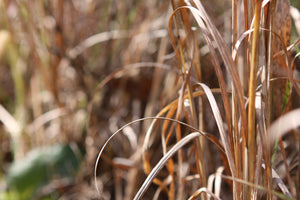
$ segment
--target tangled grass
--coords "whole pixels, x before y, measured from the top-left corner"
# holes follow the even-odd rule
[[[281,0],[263,1],[234,0],[144,1],[37,1],[33,3],[21,1],[0,1],[0,79],[3,84],[0,88],[0,119],[2,123],[0,138],[0,162],[3,166],[0,175],[0,179],[8,188],[1,191],[0,197],[23,199],[136,199],[300,199],[300,145],[299,132],[300,120],[299,55],[300,15],[296,1]],[[61,177],[48,179],[26,196],[19,194],[7,180],[11,163],[20,163],[30,150],[58,143],[71,144],[84,153],[83,160],[76,175],[67,181]]]

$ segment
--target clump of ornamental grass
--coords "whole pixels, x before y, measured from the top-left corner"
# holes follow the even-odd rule
[[[113,167],[115,199],[158,199],[163,198],[178,199],[298,199],[300,194],[299,141],[300,110],[296,107],[299,101],[299,77],[296,73],[295,61],[298,55],[294,53],[300,39],[290,45],[291,23],[289,1],[262,1],[232,0],[231,17],[225,18],[225,22],[231,24],[230,41],[222,37],[200,0],[184,1],[171,1],[172,11],[169,15],[168,28],[169,40],[161,39],[157,62],[153,63],[142,62],[127,66],[107,77],[98,87],[98,92],[112,80],[137,71],[144,71],[146,66],[154,68],[151,88],[143,117],[126,124],[116,130],[104,144],[97,158],[94,175],[99,196],[105,199],[104,191],[105,185],[98,176],[104,169],[99,167],[104,162],[110,162]],[[114,146],[112,140],[121,133],[129,141],[128,152],[110,159],[108,154]],[[207,74],[203,73],[207,64],[213,67],[218,84],[207,82]],[[165,63],[167,55],[166,45],[170,41],[173,48],[172,62]],[[156,106],[155,101],[159,98],[171,101],[161,103],[161,109],[155,114]],[[90,113],[92,109],[93,101],[90,105]],[[171,94],[171,98],[163,97]],[[215,85],[213,89],[210,85]]]
[[[49,0],[30,2],[32,1],[0,1],[0,119],[3,125],[0,129],[0,198],[8,199],[49,198],[73,199],[77,198],[130,199],[299,199],[300,191],[299,148],[299,93],[299,52],[300,18],[298,1],[288,0],[258,1],[241,0],[187,1],[80,1]],[[79,149],[85,151],[83,163],[78,157]],[[80,171],[63,178],[71,169]],[[102,147],[93,170],[99,146]],[[30,152],[35,149],[36,157],[32,158]],[[92,181],[94,176],[96,182],[97,194]],[[26,177],[37,177],[33,181]],[[36,174],[42,172],[42,177]]]

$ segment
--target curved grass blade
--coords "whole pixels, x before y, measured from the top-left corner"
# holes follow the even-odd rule
[[[250,186],[257,189],[262,191],[269,192],[274,195],[280,198],[280,199],[289,200],[294,200],[294,199],[287,196],[286,195],[274,190],[271,190],[271,191],[267,188],[264,187],[260,185],[254,184],[244,180],[238,178],[234,178],[230,176],[225,175],[221,175],[223,179],[225,179],[235,181],[241,183],[243,183],[245,185]]]
[[[276,171],[272,168],[272,177],[277,183],[278,186],[284,194],[285,195],[290,198],[293,198],[287,187],[286,187],[284,183],[281,179]],[[265,168],[265,164],[262,164],[262,167]]]
[[[214,117],[216,121],[217,125],[220,135],[226,154],[229,164],[230,170],[233,176],[235,173],[234,161],[230,146],[230,145],[227,134],[226,135],[225,129],[223,125],[223,121],[217,104],[213,95],[211,91],[206,85],[202,83],[198,83],[198,85],[202,87],[209,101],[211,108],[213,112]]]
[[[226,119],[228,126],[229,131],[231,134],[231,116],[230,105],[229,100],[227,95],[226,84],[222,72],[218,58],[216,54],[215,49],[213,42],[210,38],[210,34],[209,30],[205,25],[204,18],[200,12],[195,8],[191,6],[185,6],[183,7],[177,8],[172,14],[169,21],[169,26],[170,38],[175,52],[179,53],[176,49],[176,45],[174,36],[171,30],[172,30],[172,25],[171,21],[173,14],[174,16],[177,11],[184,9],[189,9],[192,13],[194,17],[202,31],[204,35],[205,40],[208,45],[212,57],[212,61],[215,68],[216,74],[218,78],[219,84],[222,92],[222,96],[224,104]],[[221,48],[220,46],[217,48]]]
[[[180,149],[185,145],[191,141],[197,138],[202,135],[206,135],[205,133],[201,132],[194,132],[188,135],[183,138],[178,142],[168,151],[166,155],[161,158],[161,159],[152,170],[142,185],[137,193],[134,198],[134,200],[138,200],[141,199],[141,198],[147,189],[150,185],[153,180],[158,173],[164,166],[169,159]]]
[[[290,131],[299,127],[300,125],[300,119],[299,121],[300,115],[300,108],[294,110],[289,112],[273,122],[270,127],[268,131],[269,136],[270,140],[269,141],[271,144],[275,142],[279,137],[281,137]]]
[[[203,187],[199,189],[187,200],[194,200],[198,198],[201,194],[201,193],[205,193],[204,192],[208,194],[214,198],[214,199],[221,200],[221,199],[211,192],[206,188]]]
[[[199,0],[195,0],[193,1],[198,9],[199,10],[196,9],[192,12],[195,17],[198,16],[196,19],[200,27],[199,21],[201,24],[202,22],[198,20],[200,16],[208,27],[208,31],[209,30],[212,37],[216,43],[216,46],[224,63],[224,64],[229,75],[231,76],[234,88],[233,88],[236,92],[237,102],[241,118],[241,131],[242,135],[247,135],[247,130],[244,128],[247,127],[247,120],[245,106],[244,108],[243,90],[240,78],[239,77],[237,69],[234,64],[233,60],[230,54],[229,50],[224,41],[222,37],[210,19],[205,10],[202,4]],[[224,101],[224,105],[225,109],[227,107],[225,103]]]
[[[121,30],[114,30],[106,32],[99,33],[91,36],[87,38],[76,46],[68,51],[68,56],[72,59],[74,59],[81,54],[86,50],[97,44],[110,40],[115,39],[129,38],[132,37],[141,38],[145,37],[152,38],[159,38],[166,37],[167,35],[167,30],[165,29],[159,29],[161,30],[156,30],[147,32],[145,33],[141,33],[134,35],[135,31]]]
[[[131,125],[142,121],[149,120],[156,120],[154,121],[161,120],[168,120],[185,126],[189,128],[194,131],[197,131],[199,137],[199,134],[204,136],[216,145],[217,148],[222,152],[224,152],[223,148],[219,143],[218,141],[214,136],[207,133],[200,132],[200,131],[193,127],[183,122],[173,119],[162,117],[147,117],[145,118],[141,118],[133,121],[125,125],[112,134],[106,141],[99,152],[95,163],[94,170],[94,179],[96,190],[100,197],[101,195],[101,193],[98,186],[97,181],[97,169],[102,155],[104,150],[110,141],[119,133],[125,128]],[[147,150],[147,146],[146,144],[146,148]],[[151,129],[151,128],[152,127],[148,128]]]

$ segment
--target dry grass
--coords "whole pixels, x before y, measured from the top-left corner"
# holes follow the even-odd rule
[[[300,123],[299,52],[299,11],[286,0],[260,1],[234,0],[192,1],[96,1],[64,0],[28,2],[21,1],[0,1],[0,119],[3,124],[0,135],[0,161],[1,165],[0,180],[8,188],[0,187],[0,197],[15,199],[116,199],[236,199],[300,199],[300,148],[299,129]],[[47,182],[37,183],[32,193],[20,194],[9,181],[11,176],[10,165],[16,163],[20,164],[32,149],[61,143],[70,144],[85,153],[77,174],[67,180],[62,177],[47,178]],[[297,2],[291,1],[297,7]]]

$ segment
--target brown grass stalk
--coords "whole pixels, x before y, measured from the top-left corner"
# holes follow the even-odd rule
[[[255,15],[254,24],[254,29],[251,46],[251,63],[250,68],[249,91],[249,96],[248,119],[248,170],[249,168],[248,174],[249,182],[254,183],[254,178],[256,162],[256,154],[257,150],[256,137],[256,132],[255,109],[255,105],[256,85],[257,83],[256,78],[256,74],[258,65],[259,45],[259,33],[260,21],[262,1],[258,0],[259,1],[255,1],[255,6],[254,17]],[[253,189],[249,188],[248,200],[254,198],[253,193]]]

